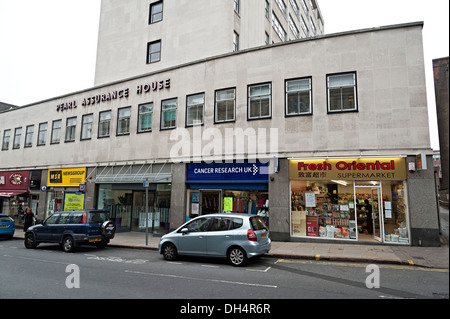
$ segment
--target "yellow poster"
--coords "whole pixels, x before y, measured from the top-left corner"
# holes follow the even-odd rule
[[[85,195],[84,193],[65,193],[64,204],[64,211],[79,211],[84,209],[84,205]]]
[[[231,212],[233,211],[233,198],[231,197],[225,197],[224,200],[224,211]]]
[[[50,169],[48,172],[47,187],[79,187],[79,185],[84,183],[86,175],[86,168],[72,168],[68,169]]]

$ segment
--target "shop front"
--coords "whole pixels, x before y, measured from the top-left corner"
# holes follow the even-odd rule
[[[268,177],[269,164],[258,162],[253,163],[249,162],[243,163],[211,163],[187,164],[187,195],[186,220],[199,216],[216,213],[237,213],[259,215],[269,226],[269,200]]]
[[[157,233],[164,233],[168,232],[170,225],[170,209],[172,173],[172,169],[171,164],[143,164],[139,165],[123,165],[99,167],[97,169],[96,184],[97,188],[97,209],[103,209],[109,211],[111,219],[115,222],[118,232],[142,231],[146,231],[148,226],[150,232]]]
[[[289,169],[291,200],[291,238],[298,238],[377,242],[403,244],[409,244],[411,240],[407,200],[406,179],[406,158],[365,158],[351,159],[289,160]]]
[[[29,183],[30,175],[30,171],[5,171],[0,173],[0,214],[5,214],[14,219],[17,225],[23,224],[23,214],[27,206],[30,206]]]
[[[86,196],[85,191],[86,170],[88,170],[84,167],[82,168],[48,169],[46,190],[47,196],[45,218],[58,211],[72,211],[85,209]]]

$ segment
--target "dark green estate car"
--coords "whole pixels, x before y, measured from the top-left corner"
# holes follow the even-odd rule
[[[116,226],[110,219],[106,211],[99,211],[94,210],[90,211],[58,212],[52,215],[42,222],[37,225],[31,227],[26,231],[24,242],[26,248],[30,249],[34,249],[41,243],[59,243],[65,252],[71,252],[75,250],[77,246],[84,245],[94,245],[100,248],[105,247],[115,235]]]

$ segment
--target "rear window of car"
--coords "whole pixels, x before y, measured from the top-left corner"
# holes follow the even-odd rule
[[[232,220],[232,224],[231,229],[237,229],[242,227],[243,223],[243,219],[241,218],[233,218]]]
[[[254,217],[250,217],[250,220],[253,230],[268,230],[267,226],[266,225],[260,216],[252,216]]]
[[[87,222],[90,223],[103,223],[110,220],[106,212],[89,212]]]
[[[0,222],[11,222],[10,218],[5,216],[1,216],[3,217],[0,217]]]

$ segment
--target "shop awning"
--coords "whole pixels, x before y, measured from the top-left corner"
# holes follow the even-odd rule
[[[15,191],[0,191],[0,197],[10,198],[16,196],[26,194],[29,192],[27,191],[21,190],[17,190]]]

